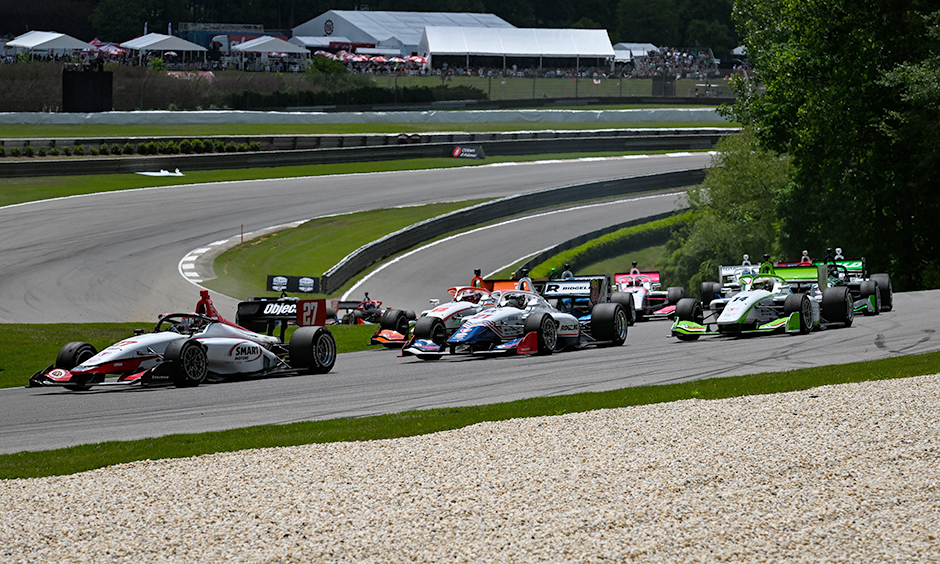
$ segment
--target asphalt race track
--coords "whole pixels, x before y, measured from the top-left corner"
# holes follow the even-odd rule
[[[546,357],[444,358],[437,362],[398,357],[393,349],[341,354],[333,371],[323,376],[302,376],[204,385],[197,388],[100,386],[79,394],[55,388],[20,388],[0,390],[0,453],[57,448],[79,444],[225,429],[238,427],[386,413],[425,408],[483,404],[524,398],[647,385],[868,360],[940,350],[934,327],[940,290],[896,294],[895,310],[875,317],[859,318],[849,329],[831,329],[807,335],[778,335],[744,339],[705,339],[684,343],[670,337],[668,321],[648,321],[630,328],[627,342],[623,347],[565,352]]]
[[[668,322],[654,321],[632,327],[625,347],[583,350],[544,357],[448,358],[433,362],[396,358],[395,350],[375,350],[341,355],[333,371],[326,375],[232,382],[190,389],[101,386],[80,394],[54,388],[19,388],[0,391],[0,453],[56,448],[80,444],[348,416],[359,416],[441,406],[473,405],[531,397],[655,384],[874,359],[940,350],[933,328],[940,291],[897,294],[894,311],[875,317],[858,318],[852,328],[829,330],[806,336],[777,336],[736,340],[705,339],[686,343],[668,337]],[[180,259],[193,249],[236,236],[242,223],[246,232],[326,214],[417,203],[505,195],[590,180],[705,165],[707,154],[683,157],[553,163],[534,165],[215,184],[112,193],[0,208],[0,321],[8,323],[140,320],[149,322],[161,311],[192,309],[197,288],[177,272]],[[414,281],[447,272],[441,286],[460,283],[478,262],[466,260],[458,270],[412,271]],[[552,229],[551,220],[502,232],[501,237]],[[536,251],[528,243],[512,249],[512,260]],[[235,301],[213,298],[224,314],[233,310]],[[673,197],[660,199],[669,206],[676,205]],[[610,208],[619,219],[625,212]]]
[[[191,310],[198,298],[197,287],[178,274],[180,261],[191,251],[225,240],[236,240],[243,229],[246,233],[326,215],[417,204],[504,196],[604,179],[707,166],[712,156],[706,153],[669,157],[567,161],[518,166],[497,166],[192,185],[107,193],[0,207],[0,323],[151,321],[161,312]],[[221,312],[233,312],[237,301],[213,297]]]

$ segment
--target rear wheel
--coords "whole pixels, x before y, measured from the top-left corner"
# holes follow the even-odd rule
[[[874,280],[878,284],[881,295],[881,311],[891,311],[893,308],[893,288],[890,277],[887,273],[876,273],[871,275],[871,280]]]
[[[71,342],[63,346],[57,355],[55,363],[55,368],[60,368],[66,370],[70,370],[80,365],[98,353],[96,349],[93,345],[86,342]],[[86,380],[82,380],[72,385],[65,386],[66,389],[74,391],[82,391],[87,390],[91,387],[85,384]]]
[[[859,290],[860,297],[868,301],[870,297],[875,296],[875,305],[874,312],[868,313],[866,309],[866,315],[877,315],[880,313],[882,305],[881,300],[881,294],[879,286],[877,282],[873,280],[866,280],[861,283]]]
[[[677,303],[675,316],[678,321],[689,321],[702,325],[704,322],[704,316],[701,302],[693,298],[683,298]],[[689,335],[680,333],[676,335],[679,340],[688,341],[693,341],[698,339],[700,335]]]
[[[557,325],[551,315],[544,313],[534,313],[527,317],[524,324],[524,332],[527,334],[534,331],[537,335],[538,353],[544,355],[551,354],[556,349],[558,342]]]
[[[206,351],[200,343],[194,339],[179,339],[168,344],[164,354],[164,361],[168,363],[170,379],[176,387],[194,387],[199,385],[205,380],[208,373],[208,363]]]
[[[721,284],[713,281],[706,282],[703,282],[700,287],[701,300],[703,307],[708,307],[711,301],[721,296]]]
[[[592,312],[591,321],[591,330],[592,336],[595,340],[607,342],[609,346],[622,346],[627,338],[628,316],[622,304],[616,303],[603,303],[595,306]]]
[[[291,336],[289,343],[289,360],[292,367],[312,374],[317,373],[321,374],[329,372],[335,364],[337,353],[336,343],[332,334],[327,328],[311,326],[297,328]]]
[[[388,309],[383,312],[380,319],[380,325],[382,329],[389,329],[407,337],[408,333],[409,323],[406,312],[396,309]]]
[[[791,294],[786,297],[784,305],[784,312],[787,317],[793,313],[800,313],[799,330],[800,334],[808,334],[812,328],[812,306],[810,298],[807,294]]]
[[[841,323],[848,327],[852,325],[854,318],[854,303],[849,288],[844,286],[838,286],[830,288],[826,288],[823,292],[822,302],[821,306],[822,310],[822,316],[828,321],[834,323]]]

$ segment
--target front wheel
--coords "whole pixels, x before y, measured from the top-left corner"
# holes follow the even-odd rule
[[[784,310],[787,317],[793,313],[799,313],[799,334],[808,334],[812,328],[812,306],[810,298],[807,294],[791,294],[786,297],[784,304]]]
[[[416,320],[414,331],[414,336],[418,339],[429,340],[437,345],[441,346],[445,343],[447,338],[445,325],[442,319],[438,317],[426,316]]]
[[[701,301],[691,298],[683,298],[676,304],[675,318],[680,321],[689,321],[700,325],[704,325],[704,315]],[[685,334],[676,332],[676,335],[679,340],[686,341],[693,341],[699,338],[699,334]]]
[[[875,297],[875,304],[874,311],[870,313],[866,310],[866,315],[878,315],[882,308],[881,298],[882,298],[879,286],[876,281],[870,279],[862,282],[859,288],[860,297],[870,303],[870,298]]]
[[[380,325],[382,329],[392,330],[406,337],[408,336],[409,322],[406,312],[396,309],[387,309],[381,314],[380,321]]]
[[[849,288],[845,286],[837,286],[824,289],[822,299],[822,316],[828,321],[834,323],[842,323],[846,327],[851,326],[854,320],[854,303]]]
[[[60,350],[56,358],[55,367],[66,370],[70,370],[80,365],[97,354],[96,348],[92,345],[86,342],[71,342],[63,346]],[[86,385],[86,381],[80,381],[73,384],[67,385],[65,388],[72,391],[84,391],[90,389],[90,385]]]
[[[893,310],[893,288],[890,277],[887,273],[874,273],[870,278],[877,283],[881,294],[881,311],[885,312]]]
[[[635,310],[634,303],[633,294],[628,292],[614,292],[611,297],[611,302],[618,303],[622,306],[626,313],[629,325],[634,325],[637,319],[637,315]]]
[[[208,363],[206,350],[196,339],[179,339],[169,343],[164,354],[164,361],[169,363],[169,373],[172,383],[178,387],[195,387],[199,385],[206,379],[208,372]]]
[[[317,373],[321,374],[328,373],[335,364],[337,353],[335,338],[327,328],[323,327],[308,326],[297,328],[291,336],[289,343],[289,358],[292,368],[303,370],[311,374]]]
[[[604,303],[594,306],[591,317],[591,332],[594,340],[607,342],[611,346],[621,346],[626,342],[629,322],[627,314],[623,306],[619,303]]]
[[[557,325],[551,315],[545,313],[529,315],[526,319],[524,325],[524,332],[527,334],[534,331],[537,335],[538,354],[543,355],[551,354],[556,349],[558,340]]]

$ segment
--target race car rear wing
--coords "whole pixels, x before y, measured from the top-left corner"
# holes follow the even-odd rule
[[[661,284],[661,274],[657,271],[653,271],[651,272],[644,272],[622,273],[614,274],[614,283],[619,284],[634,281],[636,276],[642,276],[648,278],[651,284]]]
[[[545,282],[540,292],[543,297],[551,299],[571,298],[576,299],[588,299],[594,304],[609,301],[611,290],[610,277],[606,275],[598,275],[594,276],[582,276],[561,280],[550,280]]]
[[[777,266],[773,268],[773,273],[782,278],[792,285],[802,286],[816,284],[822,289],[827,287],[828,275],[827,267],[822,264],[817,265],[787,266]]]

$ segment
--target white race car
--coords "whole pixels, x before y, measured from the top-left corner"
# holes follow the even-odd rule
[[[35,373],[29,380],[29,386],[60,386],[73,391],[87,390],[92,386],[109,382],[132,384],[170,383],[177,386],[197,386],[206,381],[217,381],[236,376],[259,376],[330,372],[336,360],[336,344],[331,332],[324,327],[316,326],[297,327],[286,344],[277,336],[255,333],[225,320],[195,313],[171,313],[160,316],[153,331],[147,334],[142,331],[99,352],[89,343],[75,342],[64,345],[53,364]]]
[[[554,308],[539,294],[520,289],[492,293],[497,305],[465,318],[459,328],[446,340],[439,340],[413,338],[403,349],[402,356],[413,355],[426,360],[437,360],[446,352],[453,354],[499,353],[548,354],[570,347],[580,347],[593,344],[618,346],[623,344],[627,338],[628,319],[626,311],[620,303],[603,303],[595,305],[590,315],[579,318]]]
[[[742,290],[731,297],[721,299],[722,307],[717,307],[714,299],[706,317],[700,300],[692,298],[683,298],[677,305],[675,319],[670,333],[681,340],[695,340],[704,335],[741,335],[783,332],[790,333],[806,333],[818,328],[832,325],[851,326],[854,320],[853,299],[847,287],[825,288],[818,299],[814,299],[811,292],[774,273],[772,265],[767,263],[761,266],[761,273],[742,275],[738,278],[743,285]]]

